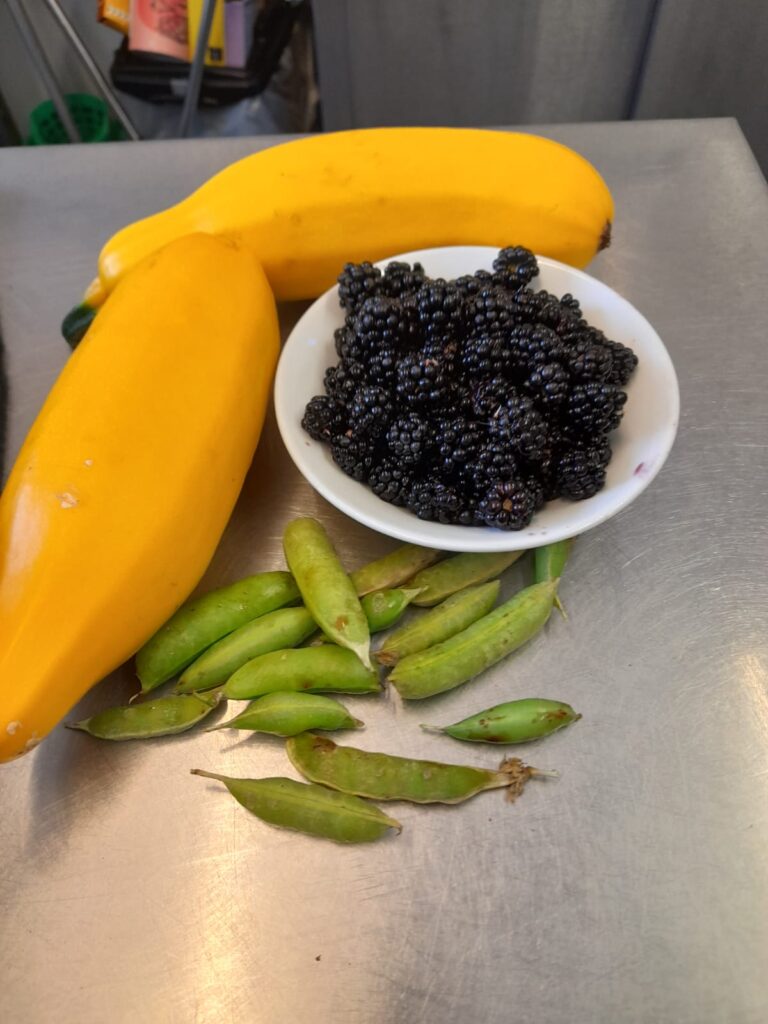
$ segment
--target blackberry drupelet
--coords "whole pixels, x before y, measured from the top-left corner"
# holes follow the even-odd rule
[[[307,405],[302,420],[302,427],[313,439],[321,441],[328,441],[334,436],[344,431],[347,425],[347,418],[345,408],[334,399],[327,395],[314,396]]]
[[[508,444],[519,455],[530,462],[536,462],[544,457],[548,441],[547,423],[530,398],[512,391],[490,420],[488,424],[489,434]]]
[[[380,285],[382,275],[380,270],[372,266],[371,262],[364,262],[360,264],[347,263],[338,278],[338,292],[340,305],[349,312],[355,312],[357,308],[367,297],[376,293]]]
[[[623,407],[627,398],[626,394],[614,385],[605,383],[588,383],[574,385],[562,409],[563,425],[565,431],[570,434],[591,436],[607,433],[618,426],[623,414]]]
[[[530,250],[518,246],[503,248],[493,262],[494,276],[494,281],[502,287],[514,290],[529,283],[540,272],[535,255]]]
[[[514,531],[522,529],[530,523],[536,509],[535,498],[522,481],[513,479],[494,484],[483,496],[477,504],[477,516],[488,526],[500,529]]]
[[[386,442],[389,452],[404,465],[414,465],[420,461],[428,449],[432,436],[432,431],[425,421],[415,412],[407,412],[396,417],[389,426],[386,437]]]

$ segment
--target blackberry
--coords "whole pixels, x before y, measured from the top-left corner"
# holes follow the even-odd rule
[[[395,299],[377,295],[365,299],[358,308],[356,313],[346,316],[347,323],[368,352],[373,352],[385,347],[395,347],[404,344],[413,331],[413,321],[401,304]]]
[[[467,318],[473,330],[492,330],[515,322],[515,302],[504,289],[498,286],[492,285],[483,288],[467,301]]]
[[[420,290],[408,300],[408,305],[412,307],[424,338],[441,337],[452,337],[457,335],[462,324],[464,315],[463,297],[454,284],[440,278],[426,281]]]
[[[455,280],[454,283],[456,287],[465,299],[476,294],[482,289],[487,287],[492,284],[493,276],[490,272],[483,270],[479,270],[473,275],[465,275]]]
[[[613,356],[610,350],[602,344],[596,342],[588,334],[584,334],[566,349],[565,354],[566,363],[573,377],[579,381],[601,382],[608,379],[613,369]]]
[[[334,399],[326,395],[314,396],[307,405],[302,420],[302,427],[313,439],[321,441],[328,441],[334,436],[342,432],[346,427],[346,416],[344,408]]]
[[[516,476],[518,469],[517,461],[509,445],[498,439],[491,439],[479,453],[477,459],[467,467],[467,473],[473,489],[478,494],[487,492],[491,486],[498,482],[508,480]]]
[[[569,293],[565,293],[560,299],[560,304],[572,314],[576,317],[580,318],[582,313],[580,303],[574,296]]]
[[[421,406],[426,407],[438,405],[445,400],[450,390],[450,380],[442,360],[431,356],[425,356],[421,351],[404,355],[398,362],[396,369],[396,393],[407,406]]]
[[[413,465],[419,462],[425,453],[431,436],[431,432],[424,420],[417,414],[412,411],[398,416],[393,420],[387,432],[386,439],[387,446],[392,455],[404,465]]]
[[[510,393],[510,384],[505,378],[498,376],[481,379],[474,388],[472,394],[472,408],[475,415],[482,420],[489,420],[494,416]]]
[[[509,363],[527,373],[532,372],[536,367],[548,363],[561,361],[564,353],[564,344],[552,329],[541,323],[525,324],[515,327],[503,341],[508,354]]]
[[[619,342],[603,337],[602,344],[611,352],[613,363],[612,369],[607,378],[609,383],[622,387],[627,384],[638,363],[638,358],[633,350]]]
[[[367,482],[374,494],[386,502],[401,506],[405,504],[412,486],[412,468],[402,464],[398,458],[386,457],[370,469]]]
[[[436,479],[426,479],[414,483],[409,492],[406,506],[421,519],[431,520],[446,524],[455,522],[461,508],[461,498],[453,487]]]
[[[610,432],[618,426],[623,414],[623,407],[627,398],[626,394],[614,385],[605,383],[588,383],[574,385],[562,410],[563,425],[567,433],[578,435],[593,435]]]
[[[471,383],[480,378],[492,376],[498,364],[498,335],[483,330],[465,339],[458,357],[458,368],[461,377]]]
[[[536,509],[535,498],[522,481],[512,479],[494,484],[483,496],[477,504],[477,516],[488,526],[500,529],[513,531],[522,529],[530,523]]]
[[[340,359],[344,361],[363,362],[369,357],[368,348],[364,339],[359,338],[351,327],[343,326],[334,331],[334,344],[336,352]]]
[[[393,348],[383,347],[369,356],[365,365],[367,380],[371,383],[391,391],[394,387],[396,375],[397,352]]]
[[[515,290],[521,286],[527,285],[539,272],[538,264],[535,256],[529,249],[519,247],[508,247],[501,250],[493,262],[494,276],[494,281],[503,287]]]
[[[513,390],[488,423],[488,428],[491,435],[508,444],[518,454],[530,462],[535,462],[543,458],[548,442],[547,423],[530,398],[517,394]]]
[[[387,391],[375,385],[365,384],[356,390],[347,408],[349,417],[349,427],[355,436],[365,436],[373,438],[378,438],[385,432],[394,412],[391,396]]]
[[[417,262],[412,266],[405,262],[393,261],[386,266],[381,283],[381,293],[395,299],[417,292],[426,280],[426,274],[421,264]]]
[[[366,481],[374,463],[374,450],[369,440],[365,438],[359,438],[344,432],[331,440],[330,445],[331,454],[334,461],[345,474],[360,482]]]
[[[606,472],[605,467],[591,457],[587,449],[573,448],[562,452],[555,465],[555,486],[559,496],[576,500],[583,500],[594,496],[605,484]]]
[[[478,455],[483,439],[480,427],[462,418],[453,415],[437,420],[434,431],[438,457],[437,464],[440,473],[451,474],[459,467],[473,461]]]
[[[371,262],[364,262],[360,264],[347,263],[338,278],[338,293],[340,305],[349,312],[354,312],[364,299],[378,291],[382,275],[380,270],[372,266]]]
[[[539,407],[547,411],[557,408],[567,398],[569,386],[569,377],[567,371],[558,363],[553,362],[537,366],[527,378],[524,385],[526,389],[532,396]]]
[[[345,405],[351,400],[356,390],[365,379],[365,367],[362,363],[349,360],[340,362],[336,367],[330,367],[325,371],[324,382],[325,389],[328,395]]]
[[[534,312],[532,318],[537,323],[542,324],[560,334],[575,328],[581,323],[580,309],[578,315],[571,304],[563,304],[560,298],[544,290],[533,293],[533,302]]]

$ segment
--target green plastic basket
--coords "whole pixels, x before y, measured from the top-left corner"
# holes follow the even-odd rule
[[[83,142],[93,142],[108,141],[117,137],[111,124],[107,105],[99,98],[86,94],[67,94],[65,99]],[[33,145],[63,144],[68,142],[64,128],[52,102],[46,101],[35,107],[30,116],[30,128],[28,144]]]

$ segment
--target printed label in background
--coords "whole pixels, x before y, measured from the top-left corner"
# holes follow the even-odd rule
[[[205,61],[206,65],[215,66],[226,65],[224,15],[224,0],[216,0],[215,8]],[[204,4],[202,0],[188,0],[187,9],[189,50],[191,60],[194,55]]]
[[[189,60],[187,9],[187,0],[133,0],[131,8],[131,20],[129,38],[129,48],[176,58],[185,61]]]

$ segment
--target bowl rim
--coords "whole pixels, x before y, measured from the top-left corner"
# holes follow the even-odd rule
[[[294,444],[295,431],[282,397],[287,393],[283,379],[287,372],[285,352],[294,337],[300,334],[303,325],[315,315],[317,306],[328,301],[339,288],[335,284],[316,298],[299,318],[283,344],[275,376],[273,391],[276,418],[282,441],[295,466],[311,486],[333,506],[355,521],[377,532],[401,541],[448,551],[498,552],[530,549],[581,535],[609,520],[633,503],[653,481],[664,466],[675,441],[680,421],[680,397],[678,377],[669,352],[655,328],[636,307],[608,284],[582,270],[548,257],[536,255],[539,265],[566,271],[569,275],[606,289],[620,306],[640,320],[657,352],[668,382],[668,414],[657,433],[661,440],[653,465],[637,478],[637,484],[613,502],[603,503],[586,525],[568,525],[568,517],[560,524],[535,530],[535,516],[530,526],[520,531],[507,531],[422,520],[411,513],[413,528],[376,520],[337,491],[303,459],[304,453],[298,443]],[[498,253],[498,247],[478,245],[456,245],[414,250],[376,261],[373,265],[382,269],[392,261],[423,262],[433,255],[463,252],[471,259],[488,260],[489,255]],[[453,539],[454,531],[466,532],[466,545],[462,547]],[[320,443],[306,435],[301,441],[316,445]],[[364,484],[347,477],[348,482],[365,488]],[[377,499],[385,509],[396,507]],[[600,495],[611,492],[607,487]]]

